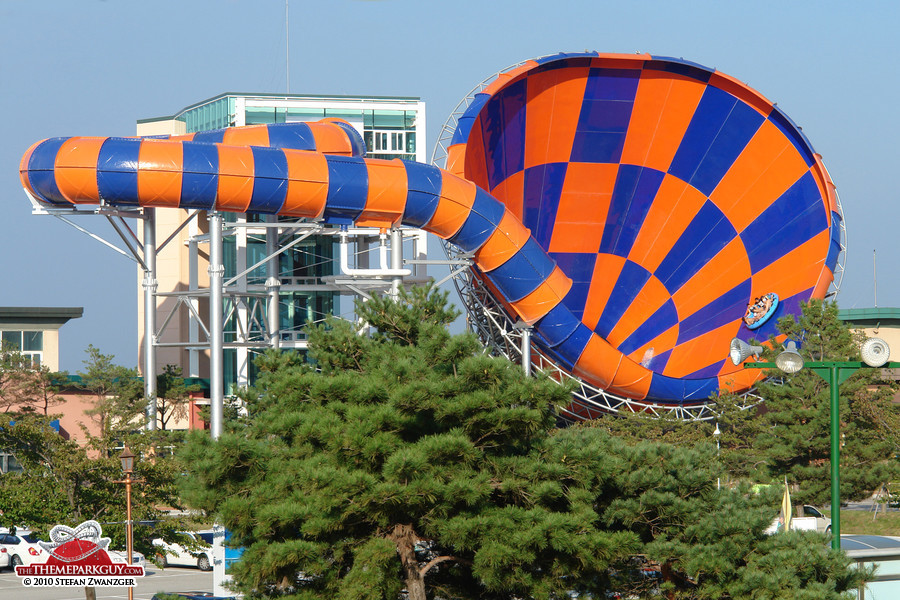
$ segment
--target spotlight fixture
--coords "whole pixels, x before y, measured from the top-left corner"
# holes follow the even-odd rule
[[[793,340],[789,340],[786,345],[784,351],[777,356],[775,360],[776,366],[785,373],[792,374],[797,372],[803,368],[804,364],[803,358],[798,352],[796,344]]]
[[[751,356],[759,357],[759,356],[763,350],[762,346],[757,346],[751,345],[744,341],[738,338],[734,338],[731,342],[730,347],[730,356],[732,363],[736,366],[740,364],[745,360]]]
[[[861,345],[861,356],[863,361],[870,367],[881,367],[889,361],[890,355],[890,349],[886,341],[880,338],[869,338]]]

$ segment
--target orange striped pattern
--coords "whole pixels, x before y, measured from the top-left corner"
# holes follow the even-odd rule
[[[428,225],[428,229],[443,239],[447,239],[453,236],[462,226],[469,215],[476,196],[476,186],[468,181],[444,173],[440,200],[433,216]]]
[[[656,197],[667,199],[663,202],[654,202],[645,218],[628,258],[653,273],[666,257],[674,244],[695,217],[707,199],[702,193],[675,177],[666,174]]]
[[[571,288],[572,282],[559,267],[556,267],[550,275],[537,289],[518,301],[511,303],[513,309],[525,323],[533,324],[559,304]]]
[[[549,248],[549,252],[567,252],[594,253],[598,251],[615,182],[618,165],[591,163],[570,163],[566,175]]]
[[[525,168],[555,162],[568,162],[570,156],[588,77],[589,67],[579,69],[549,70],[529,77],[528,94],[527,128],[530,138],[525,150]]]
[[[289,181],[286,198],[280,214],[296,217],[319,218],[323,214],[327,199],[328,187],[328,167],[326,157],[321,154],[295,150],[286,150],[285,155],[287,159]]]
[[[248,147],[232,147],[225,151],[219,151],[218,208],[226,211],[245,212],[251,201],[254,177],[254,161],[252,150]]]
[[[709,198],[728,216],[729,220],[738,232],[742,231],[768,207],[767,203],[759,201],[760,198],[778,198],[809,170],[801,156],[794,151],[790,142],[774,124],[766,120]]]
[[[497,227],[488,239],[476,252],[474,257],[482,271],[489,272],[502,265],[520,250],[529,239],[530,233],[514,215],[507,209]]]
[[[257,125],[253,126],[229,128],[224,131],[222,143],[226,145],[241,146],[259,146],[263,147],[269,145],[269,140],[268,127],[265,125]]]
[[[645,322],[670,299],[671,295],[659,280],[651,276],[636,297],[634,302],[630,304],[620,319],[605,338],[616,348],[624,341],[640,326]]]
[[[181,143],[150,140],[145,140],[140,147],[138,174],[138,187],[140,196],[146,199],[146,205],[150,206],[179,208],[181,197],[183,166],[183,147]]]
[[[642,73],[637,92],[621,161],[625,164],[644,165],[666,173],[680,144],[706,87],[703,83],[690,78],[657,71],[647,70]]]
[[[594,265],[590,287],[591,293],[586,301],[582,322],[592,331],[597,325],[614,287],[615,283],[625,264],[624,258],[608,254],[598,254]]]
[[[390,228],[398,225],[404,211],[408,188],[408,183],[405,168],[400,160],[391,160],[367,159],[366,162],[369,180],[368,195],[365,208],[356,221],[357,226],[370,227]]]
[[[99,202],[99,193],[96,174],[96,167],[100,149],[106,138],[74,137],[66,141],[58,151],[55,165],[56,181],[60,191],[66,199],[74,204],[95,204]]]
[[[588,378],[614,393],[626,393],[630,398],[641,399],[646,397],[651,381],[652,373],[640,365],[625,357],[602,338],[595,335],[590,340],[574,368],[574,373],[579,376]]]
[[[315,146],[318,152],[342,156],[353,156],[353,150],[345,132],[338,126],[331,122],[323,122],[319,122],[309,124],[315,141]]]
[[[524,181],[524,171],[519,171],[504,180],[492,190],[490,190],[492,196],[500,200],[521,222],[523,213]]]
[[[733,288],[736,282],[741,282],[751,277],[752,272],[744,245],[739,238],[735,238],[713,258],[709,261],[687,282],[679,289],[671,295],[682,318],[693,314],[708,304],[711,298],[718,298]],[[754,297],[763,295],[773,288],[767,288],[765,292],[757,292]]]

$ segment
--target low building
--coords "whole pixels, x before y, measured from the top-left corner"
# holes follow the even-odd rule
[[[44,366],[54,372],[59,370],[59,362],[60,328],[72,319],[79,318],[83,315],[83,307],[0,307],[0,339],[5,347],[13,348],[32,361],[35,366]],[[0,450],[0,472],[19,471],[21,468],[13,455]],[[53,425],[59,430],[62,426],[58,419]],[[72,412],[67,406],[66,413]]]
[[[24,355],[33,359],[35,365],[45,366],[51,371],[59,371],[59,329],[71,319],[80,318],[83,314],[83,307],[0,307],[0,337],[4,345],[9,345]]]

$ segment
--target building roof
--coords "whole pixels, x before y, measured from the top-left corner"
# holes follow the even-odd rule
[[[422,98],[409,96],[386,96],[364,95],[343,95],[327,94],[329,95],[274,93],[245,93],[225,92],[195,103],[183,108],[174,114],[169,116],[155,117],[137,120],[138,124],[149,123],[164,120],[176,120],[185,113],[204,105],[231,97],[289,99],[333,101],[345,101],[404,102],[419,102]]]
[[[51,325],[61,326],[71,319],[83,317],[83,307],[0,307],[0,325],[13,323],[18,324]]]
[[[886,558],[891,557],[896,558],[900,557],[900,537],[888,536],[853,534],[853,535],[841,535],[841,549],[845,551],[847,555],[854,559],[865,558]]]
[[[900,324],[900,308],[888,307],[874,307],[872,308],[846,309],[842,309],[838,311],[838,316],[842,321],[859,324],[870,323],[874,325],[880,323],[885,325],[892,324]]]

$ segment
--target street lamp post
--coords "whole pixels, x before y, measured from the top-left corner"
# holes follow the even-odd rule
[[[743,368],[753,368],[757,369],[776,368],[788,374],[796,373],[805,367],[814,372],[828,384],[830,393],[830,460],[831,466],[832,548],[837,550],[841,548],[840,531],[840,402],[839,391],[840,385],[859,369],[867,367],[896,368],[900,367],[898,362],[888,362],[889,350],[886,343],[878,338],[871,338],[863,344],[862,353],[865,362],[855,361],[817,361],[805,362],[798,352],[794,341],[789,341],[784,351],[776,357],[775,362],[762,362],[744,363]],[[742,349],[757,356],[763,348],[756,346],[744,346],[736,339],[732,343],[732,361],[736,365],[750,356],[741,354]]]
[[[717,461],[720,453],[720,446],[719,437],[721,434],[717,421],[715,425],[715,430],[713,431],[713,435],[716,441],[717,455]],[[721,477],[717,477],[717,489],[721,489]]]
[[[133,560],[133,530],[131,508],[131,494],[132,478],[135,456],[126,445],[123,451],[119,456],[125,477],[124,481],[126,488],[126,546],[127,564],[131,567]],[[133,588],[128,586],[128,599],[133,600]]]

